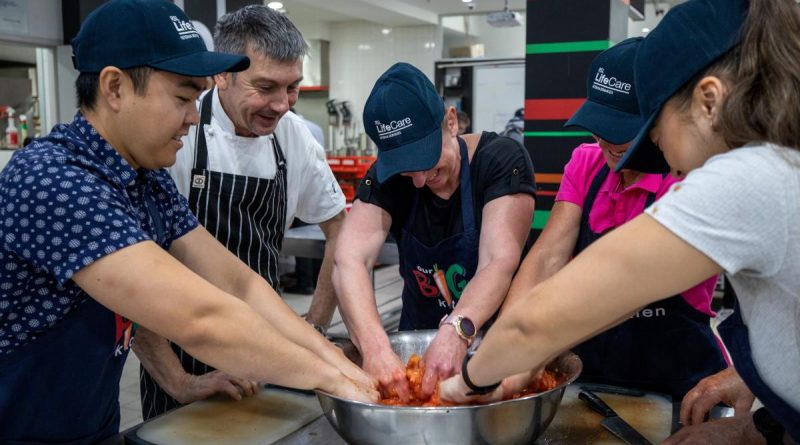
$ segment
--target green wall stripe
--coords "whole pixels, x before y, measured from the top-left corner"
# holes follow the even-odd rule
[[[526,45],[526,54],[566,53],[576,52],[602,51],[613,46],[614,42],[607,40],[598,40],[596,41],[583,41],[567,42],[545,43],[532,43]]]
[[[533,220],[530,228],[539,230],[543,229],[550,215],[551,211],[547,210],[548,211],[542,210],[535,210]]]
[[[527,137],[588,137],[592,137],[592,133],[583,131],[527,131],[522,134]]]

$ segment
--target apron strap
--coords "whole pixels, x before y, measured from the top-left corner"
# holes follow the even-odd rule
[[[586,195],[581,216],[582,223],[586,223],[587,227],[588,227],[589,214],[593,206],[600,187],[607,177],[610,171],[608,164],[604,163],[603,166],[595,176]]]
[[[279,142],[278,143],[277,135],[273,130],[272,137],[272,142],[274,154],[276,161],[276,165],[278,170],[286,170],[286,160],[283,152]]]
[[[155,233],[157,238],[156,242],[160,245],[166,241],[167,237],[161,212],[153,196],[151,196],[143,187],[142,192],[142,198],[145,205],[145,209],[153,223]],[[143,174],[140,180],[145,181],[145,177]]]
[[[473,200],[473,196],[471,184],[471,178],[470,165],[467,147],[465,142],[461,137],[457,137],[459,145],[461,157],[460,187],[461,191],[461,198],[462,220],[465,232],[471,231],[475,230],[475,222]]]
[[[207,170],[208,160],[208,153],[206,140],[203,125],[209,125],[211,120],[212,108],[212,101],[215,90],[213,87],[204,97],[201,102],[200,121],[196,128],[196,135],[195,139],[196,143],[195,147],[194,168],[203,170]]]
[[[654,191],[653,193],[649,193],[645,202],[645,203],[644,209],[646,209],[652,205],[655,202],[656,198],[656,194]],[[668,173],[663,173],[662,176],[662,181],[665,179]]]

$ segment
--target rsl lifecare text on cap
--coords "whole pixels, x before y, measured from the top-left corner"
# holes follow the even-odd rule
[[[631,83],[621,81],[614,77],[610,77],[605,74],[604,68],[599,68],[594,80],[592,88],[611,94],[614,92],[618,92],[624,94],[629,94],[632,87]],[[606,91],[610,89],[614,91]]]
[[[402,130],[414,126],[410,117],[399,120],[394,120],[386,124],[383,123],[378,120],[374,121],[380,139],[386,139],[401,134]]]
[[[173,25],[180,35],[182,40],[193,38],[201,38],[191,22],[182,20],[175,16],[169,16],[172,21]]]

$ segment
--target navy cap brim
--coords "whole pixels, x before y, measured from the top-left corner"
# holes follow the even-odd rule
[[[437,164],[441,155],[442,141],[442,129],[439,127],[428,135],[414,142],[389,150],[379,151],[376,163],[377,180],[381,183],[393,176],[400,173],[424,171],[431,169]]]
[[[623,169],[628,169],[646,173],[652,173],[661,174],[670,172],[670,167],[658,146],[653,143],[649,135],[654,123],[660,112],[660,109],[656,109],[644,123],[633,142],[615,168],[615,172],[619,172]]]
[[[591,101],[587,99],[566,123],[565,127],[574,126],[582,128],[613,144],[624,144],[634,139],[642,126],[641,115],[628,113]]]
[[[218,52],[204,51],[200,51],[194,53],[169,59],[148,65],[156,69],[186,76],[197,77],[211,76],[225,72],[238,72],[246,70],[250,64],[250,59],[246,56]]]

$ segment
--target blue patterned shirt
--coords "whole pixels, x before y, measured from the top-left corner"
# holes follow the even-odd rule
[[[46,138],[40,139],[15,154],[0,175],[0,317],[0,355],[11,353],[44,335],[68,313],[90,297],[71,280],[75,273],[106,255],[142,241],[152,240],[167,250],[173,241],[197,227],[198,223],[166,170],[133,169],[97,132],[79,112],[71,123],[57,125]]]

